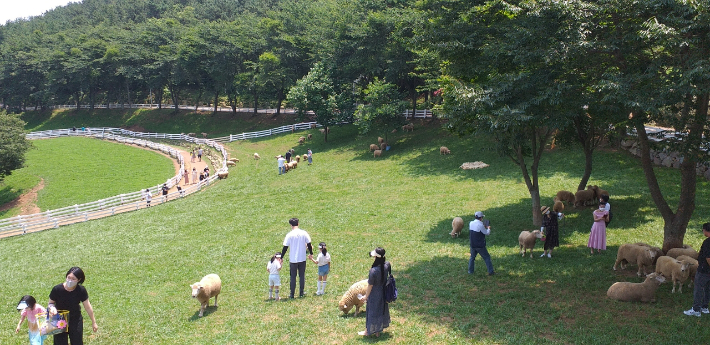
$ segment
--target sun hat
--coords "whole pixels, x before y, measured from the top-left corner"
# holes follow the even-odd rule
[[[542,214],[545,214],[550,208],[547,206],[542,206],[540,209]]]
[[[478,211],[476,211],[474,215],[477,218],[482,218],[486,216],[482,213],[484,212]]]

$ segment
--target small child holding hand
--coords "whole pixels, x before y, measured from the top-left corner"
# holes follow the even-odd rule
[[[280,300],[279,291],[281,283],[280,278],[280,271],[282,266],[282,262],[281,253],[277,252],[270,260],[270,261],[267,265],[267,270],[269,273],[269,280],[268,278],[270,288],[269,291],[269,300],[274,298],[274,288],[275,290],[275,300]]]
[[[38,327],[36,315],[41,313],[45,313],[46,309],[42,306],[36,303],[35,298],[29,295],[24,295],[18,304],[17,308],[21,313],[21,318],[17,325],[15,333],[18,333],[24,320],[27,319],[28,325],[29,340],[31,345],[42,345],[47,336],[42,336]]]
[[[319,246],[320,252],[315,260],[311,257],[312,261],[318,265],[318,275],[317,290],[316,295],[322,295],[325,293],[325,289],[327,282],[327,276],[330,270],[331,258],[330,254],[327,251],[325,242],[320,242]]]

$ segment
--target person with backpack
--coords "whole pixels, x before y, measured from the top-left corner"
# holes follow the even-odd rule
[[[379,247],[369,253],[370,257],[376,257],[369,272],[368,285],[366,295],[361,298],[367,303],[366,310],[366,330],[358,332],[358,335],[365,336],[374,335],[378,337],[382,331],[390,325],[390,320],[389,306],[385,299],[385,286],[388,276],[391,272],[391,263],[385,260],[385,248]]]

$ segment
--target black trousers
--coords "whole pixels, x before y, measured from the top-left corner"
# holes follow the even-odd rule
[[[299,281],[300,285],[299,296],[304,296],[305,274],[306,262],[304,261],[302,262],[294,263],[290,263],[290,298],[294,298],[294,296],[296,285],[296,275],[299,274]]]
[[[83,345],[83,318],[80,313],[78,316],[74,315],[69,315],[69,323],[68,332],[58,334],[53,336],[53,345],[65,345],[69,344],[69,342],[73,345]]]

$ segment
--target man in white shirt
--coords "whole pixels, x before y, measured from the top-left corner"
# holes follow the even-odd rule
[[[286,160],[283,156],[279,155],[278,154],[277,158],[279,173],[279,175],[285,173],[285,169],[284,164],[286,161]]]
[[[311,239],[308,233],[298,227],[300,221],[296,218],[292,218],[288,221],[292,229],[285,237],[281,254],[283,258],[290,246],[292,251],[289,253],[290,273],[290,299],[294,298],[296,283],[296,275],[300,276],[299,283],[300,287],[299,292],[299,297],[304,297],[305,274],[306,258],[312,259],[312,250]],[[308,256],[306,257],[306,250],[309,252]]]

